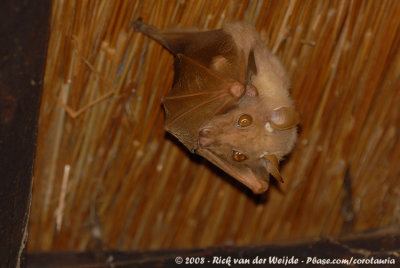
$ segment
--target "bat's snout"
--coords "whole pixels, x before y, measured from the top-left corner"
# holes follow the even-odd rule
[[[260,194],[266,191],[269,187],[269,177],[266,169],[264,166],[256,171],[251,168],[247,166],[238,167],[232,165],[221,158],[215,154],[210,150],[206,148],[202,149],[200,148],[196,153],[204,157],[214,164],[239,181],[252,190],[254,194]]]

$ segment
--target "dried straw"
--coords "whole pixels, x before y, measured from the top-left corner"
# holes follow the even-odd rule
[[[30,232],[29,250],[88,249],[95,232],[107,249],[129,249],[187,248],[226,244],[256,244],[331,235],[399,224],[400,206],[399,167],[400,151],[399,137],[400,117],[400,6],[398,1],[309,1],[297,0],[279,1],[233,0],[165,1],[161,0],[131,1],[84,1],[54,0],[53,4],[50,39],[40,119],[40,129],[36,162]],[[268,46],[282,59],[292,79],[292,94],[302,118],[299,141],[294,151],[282,167],[285,183],[271,189],[265,196],[256,197],[232,179],[197,157],[192,156],[163,130],[164,117],[160,99],[170,89],[173,77],[172,56],[157,43],[133,31],[130,23],[138,17],[160,28],[191,27],[214,29],[221,26],[224,21],[245,20],[256,26]],[[67,189],[62,187],[65,166],[70,166]],[[57,211],[60,201],[64,208]]]

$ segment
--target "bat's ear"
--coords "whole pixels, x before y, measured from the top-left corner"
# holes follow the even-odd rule
[[[300,122],[300,116],[296,110],[294,108],[290,107],[281,107],[276,109],[271,113],[269,122],[272,128],[279,130],[284,130],[288,129],[293,128]]]
[[[254,55],[254,51],[252,50],[251,50],[248,57],[246,73],[246,95],[251,96],[258,96],[258,91],[256,87],[251,83],[252,76],[257,74],[257,67],[255,61]]]
[[[267,160],[267,171],[277,180],[283,183],[284,182],[283,179],[280,174],[279,169],[279,163],[278,158],[274,155],[266,155],[262,157]]]
[[[249,54],[248,60],[247,63],[246,77],[246,81],[251,81],[251,77],[254,75],[257,75],[257,68],[254,55],[254,51],[252,49]]]

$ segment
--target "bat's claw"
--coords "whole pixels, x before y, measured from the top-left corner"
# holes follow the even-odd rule
[[[240,83],[239,82],[234,82],[231,86],[230,88],[230,92],[235,98],[239,98],[243,95],[245,91],[245,87]]]
[[[143,24],[143,18],[141,17],[140,16],[137,20],[132,23],[133,26],[135,31],[141,32],[141,30],[140,30]]]
[[[135,21],[133,23],[134,30],[137,32],[141,32],[153,38],[154,38],[158,39],[154,36],[157,34],[158,30],[156,27],[143,23],[143,18],[140,17]]]

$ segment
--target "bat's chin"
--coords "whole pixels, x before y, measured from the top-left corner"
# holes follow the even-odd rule
[[[264,192],[268,189],[269,185],[269,177],[262,177],[247,167],[238,168],[223,160],[215,154],[210,150],[206,148],[201,148],[195,152],[202,156],[242,183],[253,191],[254,194],[260,194]]]

